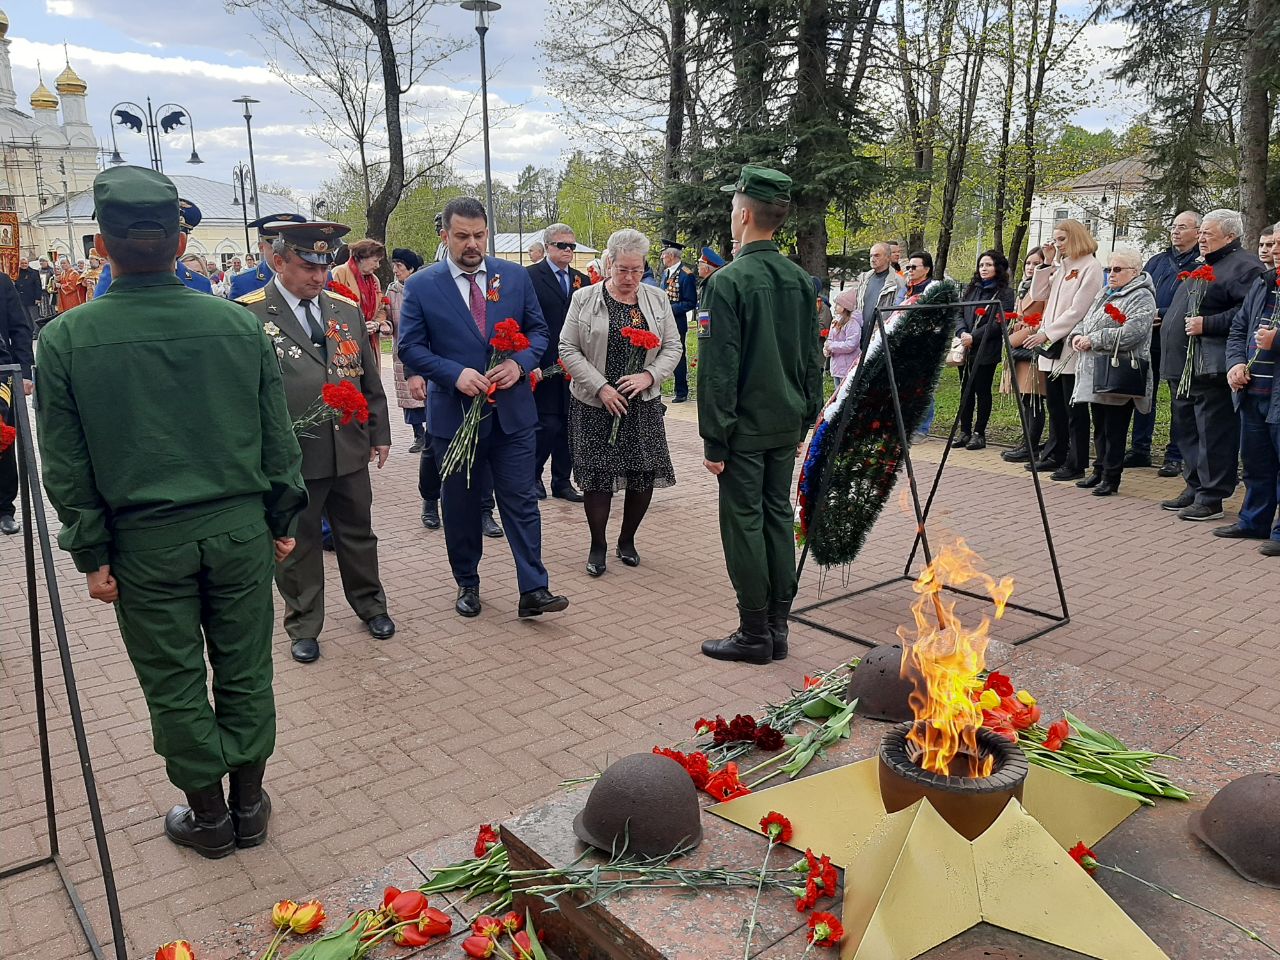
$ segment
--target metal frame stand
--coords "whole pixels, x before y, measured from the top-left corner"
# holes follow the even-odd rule
[[[16,447],[20,485],[34,689],[41,760],[45,812],[49,839],[49,854],[30,861],[0,869],[0,880],[50,865],[56,869],[95,960],[105,960],[104,952],[60,853],[53,784],[41,644],[34,524],[39,536],[39,550],[72,724],[102,874],[117,960],[128,960],[118,898],[75,679],[61,604],[35,454],[30,415],[21,384],[21,369],[16,366],[0,366],[0,383],[7,379],[13,384],[12,408],[17,432]]]
[[[911,570],[918,550],[922,550],[926,564],[933,561],[927,533],[927,522],[959,425],[960,415],[974,388],[973,377],[965,378],[959,406],[927,496],[922,506],[910,449],[910,440],[903,418],[891,351],[881,309],[876,307],[873,319],[879,332],[911,499],[916,520],[916,534],[901,575],[849,592],[819,600],[792,610],[790,619],[830,635],[869,647],[878,646],[876,642],[819,622],[805,615],[830,604],[846,600],[902,582],[914,582],[917,577]],[[1038,471],[1032,469],[1031,475],[1046,545],[1060,605],[1060,614],[1010,602],[1007,607],[1047,621],[1047,625],[1023,637],[1008,642],[1016,647],[1071,622]],[[1035,467],[1035,452],[1026,411],[1018,385],[1004,310],[999,300],[963,301],[945,306],[918,304],[892,307],[889,312],[972,307],[985,309],[996,317],[1001,330],[1005,359],[1011,374],[1012,391],[1016,401],[1026,449],[1031,451],[1031,465]],[[831,474],[829,459],[818,484],[818,494],[810,521],[810,529],[815,531],[829,493]],[[846,402],[834,427],[831,450],[839,449],[855,411],[853,402]],[[946,585],[943,590],[974,599],[987,600],[986,595]],[[867,366],[860,363],[851,391],[854,395]],[[806,543],[797,567],[797,579],[803,571],[809,548]]]

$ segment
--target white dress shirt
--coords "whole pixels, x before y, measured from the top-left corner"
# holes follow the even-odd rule
[[[448,267],[463,300],[465,309],[470,313],[470,284],[467,271],[453,261],[451,257],[445,257]],[[487,277],[486,264],[483,260],[479,268],[474,274],[477,283],[483,296],[487,294]]]
[[[306,318],[305,312],[301,305],[301,300],[292,293],[281,283],[278,274],[270,281],[274,283],[292,312],[300,328],[309,340],[312,336],[312,329]],[[321,310],[318,304],[317,300],[310,301],[312,314],[316,321],[324,332],[324,324],[321,318]]]

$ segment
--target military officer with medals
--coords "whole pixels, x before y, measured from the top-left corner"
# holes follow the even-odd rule
[[[306,503],[299,446],[291,426],[274,349],[252,317],[221,298],[197,295],[176,280],[172,263],[184,251],[176,188],[166,176],[150,169],[122,165],[100,172],[93,183],[98,253],[108,258],[117,277],[107,293],[48,323],[38,340],[36,413],[45,487],[63,525],[57,539],[86,578],[90,597],[113,605],[123,641],[147,702],[156,753],[164,758],[168,777],[187,797],[165,817],[165,833],[172,841],[213,859],[265,841],[271,807],[261,783],[276,740],[272,653],[274,565],[294,547],[293,530]],[[210,667],[213,698],[205,691]]]
[[[212,284],[208,277],[191,270],[186,264],[179,261],[175,263],[175,274],[184,285],[199,292],[212,294]],[[180,232],[186,237],[203,220],[200,208],[190,201],[179,198]],[[93,291],[93,299],[106,293],[112,281],[112,269],[109,259],[102,267]]]
[[[703,654],[716,659],[764,664],[787,657],[788,616],[796,590],[791,484],[798,447],[819,412],[822,400],[822,361],[816,305],[811,277],[781,253],[773,237],[790,212],[791,178],[770,168],[747,164],[736,182],[721,189],[732,193],[731,234],[743,244],[735,259],[707,279],[699,315],[698,420],[704,447],[704,465],[718,479],[720,527],[726,566],[737,597],[740,627],[728,637],[702,643]]]
[[[697,265],[698,280],[697,285],[699,304],[703,300],[706,282],[715,272],[726,265],[726,261],[710,247],[703,247]]]
[[[345,597],[375,639],[389,639],[395,631],[378,573],[377,539],[371,528],[370,461],[382,467],[389,453],[391,436],[386,397],[362,314],[357,302],[326,290],[327,275],[340,240],[350,229],[345,225],[327,222],[273,223],[272,262],[274,278],[263,287],[237,300],[259,317],[280,362],[289,413],[294,420],[304,417],[318,403],[325,385],[355,384],[368,403],[368,422],[326,420],[299,436],[309,503],[298,524],[296,550],[277,568],[276,583],[287,608],[284,622],[294,660],[307,664],[320,656],[319,636],[324,623],[324,569],[321,540],[321,514],[326,516],[333,535]]]
[[[664,267],[663,281],[681,339],[682,351],[687,330],[689,312],[697,308],[697,283],[693,271],[681,261],[684,245],[670,239],[662,239],[663,250],[661,256]],[[687,361],[683,353],[674,373],[675,381],[673,402],[682,403],[688,401]]]
[[[259,257],[257,267],[252,270],[245,270],[231,277],[228,297],[234,300],[260,289],[266,285],[274,275],[270,263],[273,254],[272,243],[277,234],[274,228],[275,224],[307,222],[307,218],[298,213],[281,213],[263,216],[249,223],[248,226],[257,229]]]

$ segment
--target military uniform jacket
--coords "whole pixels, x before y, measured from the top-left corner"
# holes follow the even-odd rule
[[[268,264],[260,262],[254,271],[243,271],[230,277],[229,291],[228,295],[230,299],[238,299],[264,287],[274,277],[274,272]]]
[[[326,421],[308,429],[299,439],[303,457],[302,475],[307,480],[347,475],[368,466],[371,447],[391,445],[387,403],[375,355],[358,305],[353,301],[326,291],[320,294],[313,309],[326,331],[324,349],[317,348],[274,282],[269,284],[236,301],[250,310],[258,318],[271,341],[280,366],[290,417],[296,420],[309,413],[320,400],[323,386],[350,380],[363,392],[369,407],[369,423]]]
[[[107,293],[48,323],[38,339],[35,400],[44,485],[63,525],[57,539],[83,573],[98,570],[117,549],[159,549],[262,525],[264,516],[274,538],[289,536],[308,500],[300,473],[300,453],[281,394],[280,372],[270,341],[244,311],[220,298],[202,295],[183,286],[171,271],[118,277]]]
[[[675,270],[666,275],[664,286],[672,306],[673,315],[682,321],[687,313],[696,308],[698,296],[697,278],[693,271],[686,264],[680,263]]]
[[[781,254],[773,241],[756,241],[743,246],[735,260],[708,278],[698,316],[698,413],[706,460],[722,463],[732,451],[758,451],[798,444],[818,415],[822,399],[822,363],[816,302],[810,276]]]

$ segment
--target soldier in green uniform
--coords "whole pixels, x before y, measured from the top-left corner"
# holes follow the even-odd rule
[[[368,423],[352,420],[346,424],[327,421],[306,431],[300,438],[309,503],[298,524],[296,549],[277,571],[277,586],[286,603],[285,628],[291,642],[291,656],[300,663],[314,662],[321,655],[318,640],[324,621],[324,568],[321,541],[321,514],[327,517],[333,536],[342,583],[347,600],[375,639],[389,639],[395,631],[378,573],[377,540],[371,525],[372,493],[368,465],[374,458],[380,469],[388,457],[391,439],[387,405],[375,355],[359,305],[348,297],[325,290],[328,271],[347,225],[326,222],[279,223],[273,223],[273,279],[262,288],[236,300],[256,316],[276,348],[289,412],[297,420],[314,407],[326,385],[353,383],[367,399]]]
[[[706,467],[719,479],[719,524],[728,573],[737,595],[740,628],[726,638],[703,642],[702,653],[716,659],[762,664],[787,657],[787,623],[796,588],[791,483],[798,446],[819,412],[822,396],[819,330],[811,277],[781,254],[772,237],[789,213],[791,179],[777,170],[746,164],[737,182],[721,189],[733,193],[731,233],[742,245],[734,260],[708,278],[698,316],[698,414]]]
[[[274,348],[252,317],[227,301],[189,289],[175,276],[173,265],[184,249],[176,188],[166,176],[151,170],[123,165],[100,173],[92,186],[99,230],[94,247],[112,266],[115,279],[107,293],[50,322],[41,333],[37,361],[37,420],[46,491],[63,524],[57,540],[87,577],[90,596],[114,604],[121,634],[148,704],[156,752],[164,757],[169,779],[186,794],[187,804],[174,807],[165,818],[166,835],[212,859],[264,841],[271,807],[261,781],[276,738],[271,641],[274,618],[271,582],[274,562],[290,554],[298,515],[306,505],[300,451],[292,430]],[[206,694],[206,651],[212,671],[213,705]],[[230,773],[230,811],[221,781]]]

